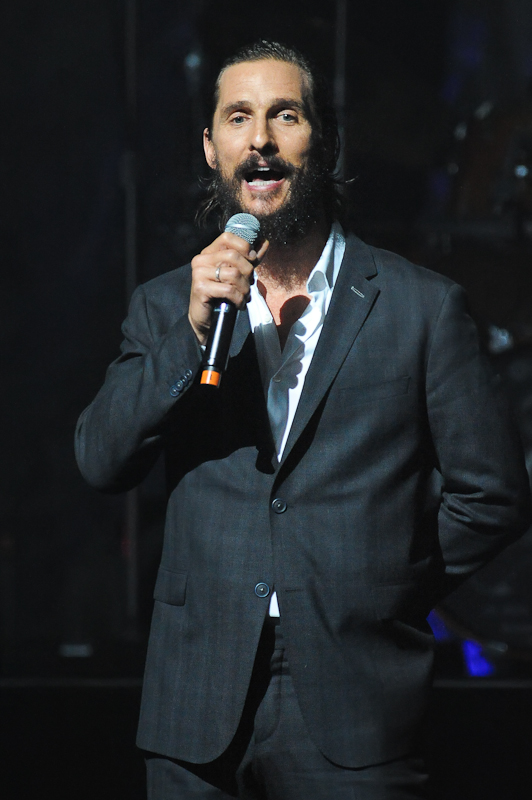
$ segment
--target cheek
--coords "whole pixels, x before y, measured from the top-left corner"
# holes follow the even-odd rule
[[[288,158],[294,163],[299,165],[306,161],[312,149],[310,140],[308,136],[300,135],[302,136],[295,138],[297,139],[292,138],[286,142],[283,148]]]
[[[232,141],[232,147],[228,146],[223,148],[217,152],[217,163],[223,174],[227,176],[232,177],[237,166],[245,160],[247,153],[242,151],[243,150]]]

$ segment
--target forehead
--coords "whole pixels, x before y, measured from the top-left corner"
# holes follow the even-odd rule
[[[227,106],[244,100],[264,104],[279,98],[289,98],[303,103],[303,94],[306,77],[297,65],[281,61],[267,59],[258,61],[244,62],[230,66],[222,73],[219,83],[219,95],[217,107],[217,111]]]

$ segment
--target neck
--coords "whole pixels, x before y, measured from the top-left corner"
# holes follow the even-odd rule
[[[261,263],[255,271],[257,279],[270,291],[282,291],[292,294],[295,290],[299,290],[304,287],[312,270],[319,259],[327,240],[330,228],[324,217],[314,224],[304,239],[292,244],[279,244],[271,243]]]

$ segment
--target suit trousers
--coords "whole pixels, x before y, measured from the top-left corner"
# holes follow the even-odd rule
[[[148,800],[227,800],[234,797],[244,800],[373,800],[419,800],[426,797],[427,778],[422,759],[413,755],[385,763],[358,769],[345,768],[334,764],[323,756],[310,739],[296,697],[284,648],[281,625],[278,620],[266,619],[255,661],[253,673],[240,725],[228,749],[215,761],[204,764],[193,764],[146,752]]]

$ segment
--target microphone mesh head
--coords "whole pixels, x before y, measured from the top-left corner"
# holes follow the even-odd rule
[[[225,227],[225,232],[233,233],[246,241],[251,245],[253,245],[260,231],[260,223],[253,215],[246,213],[238,213],[229,219]]]

